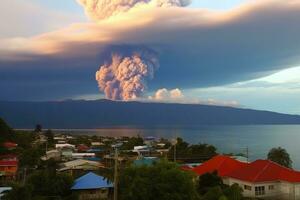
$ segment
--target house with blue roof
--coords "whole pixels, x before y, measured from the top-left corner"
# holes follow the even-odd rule
[[[107,180],[107,179],[92,172],[90,172],[75,180],[73,185],[71,189],[73,192],[78,194],[79,198],[79,200],[106,200],[111,199],[113,192],[113,184]]]

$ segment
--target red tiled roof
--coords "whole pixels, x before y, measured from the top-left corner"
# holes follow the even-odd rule
[[[279,181],[296,182],[300,182],[300,172],[289,169],[279,165],[271,161],[267,160],[258,160],[251,163],[244,167],[231,172],[226,176],[233,178],[245,181],[254,182],[260,182]]]
[[[17,166],[18,165],[18,161],[0,161],[0,166]]]
[[[7,142],[3,143],[3,146],[7,148],[12,148],[17,147],[17,144],[12,142]]]
[[[5,159],[17,159],[17,155],[13,154],[3,154],[5,155],[0,155],[0,160]]]
[[[193,169],[193,167],[186,165],[184,165],[180,167],[180,169],[185,171],[189,171]]]
[[[77,147],[78,151],[85,151],[89,150],[89,147],[85,145],[78,145]]]
[[[217,171],[219,176],[223,177],[234,171],[243,167],[247,166],[247,163],[244,163],[236,160],[227,156],[219,155],[216,156],[200,165],[192,169],[198,176],[202,175],[206,173],[212,173],[213,171]]]

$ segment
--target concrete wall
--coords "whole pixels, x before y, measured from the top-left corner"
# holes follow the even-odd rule
[[[243,189],[243,193],[245,197],[253,197],[274,200],[300,200],[300,184],[295,184],[287,182],[274,182],[254,183],[242,181],[236,179],[230,178],[225,178],[227,179],[223,179],[224,184],[230,185],[237,184]],[[260,186],[264,186],[265,188],[265,194],[261,195],[256,194],[255,189],[255,187],[259,187]],[[251,189],[251,190],[245,188],[245,185],[252,188]],[[269,187],[269,186],[273,187],[273,189]]]
[[[79,200],[105,200],[109,199],[109,190],[107,189],[99,189],[95,190],[83,190],[79,192],[78,191],[79,196]]]

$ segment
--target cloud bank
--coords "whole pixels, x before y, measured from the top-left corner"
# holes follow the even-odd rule
[[[145,5],[149,5],[153,7],[165,7],[176,6],[180,7],[188,5],[191,2],[188,0],[77,0],[84,8],[86,14],[88,15],[90,19],[97,21],[115,16],[119,14],[128,12],[129,10],[137,8]]]
[[[0,54],[0,99],[24,100],[62,98],[97,93],[98,89],[95,83],[95,72],[102,66],[109,65],[113,53],[117,52],[118,56],[133,57],[132,52],[148,50],[155,53],[161,67],[156,70],[155,76],[147,84],[148,91],[154,91],[160,88],[173,88],[190,89],[228,84],[236,82],[249,80],[265,76],[289,67],[298,66],[300,62],[300,3],[296,0],[256,0],[228,11],[214,11],[203,9],[194,9],[175,6],[168,6],[158,7],[152,6],[150,1],[143,6],[133,5],[128,9],[117,14],[104,14],[111,17],[97,17],[97,23],[78,23],[57,31],[28,38],[1,39]]]

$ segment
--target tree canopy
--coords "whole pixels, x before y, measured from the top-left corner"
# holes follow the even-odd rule
[[[122,172],[120,176],[120,194],[119,199],[124,200],[141,200],[139,199],[148,200],[167,200],[192,200],[197,198],[197,195],[194,183],[193,182],[193,175],[187,172],[180,170],[176,164],[165,161],[161,161],[156,163],[152,166],[131,166],[125,169]]]
[[[199,177],[197,190],[201,197],[199,198],[202,200],[242,200],[243,198],[242,192],[243,192],[242,188],[238,187],[240,186],[236,184],[234,184],[230,186],[223,184],[222,178],[218,176],[217,171],[216,171],[212,173],[206,173]]]
[[[217,155],[217,150],[214,146],[206,144],[195,144],[191,145],[183,140],[182,138],[177,138],[176,149],[176,158],[182,160],[186,160],[187,162],[190,160],[196,160],[199,162],[203,162],[210,159],[211,158],[216,155]],[[169,153],[169,157],[173,157],[174,155],[174,145],[173,145],[170,150]]]
[[[268,159],[281,165],[290,168],[292,168],[292,161],[289,154],[288,153],[284,148],[278,147],[277,148],[273,148],[269,151],[268,155]]]

